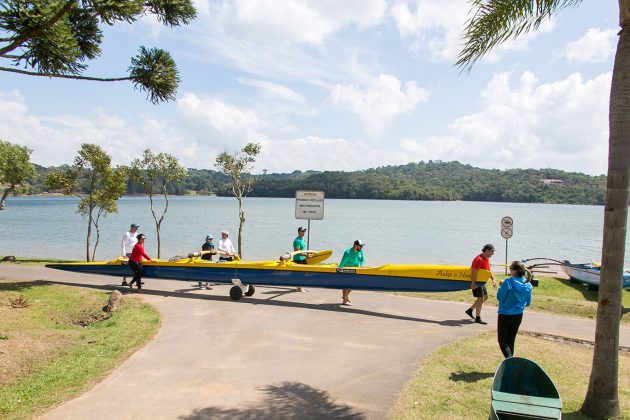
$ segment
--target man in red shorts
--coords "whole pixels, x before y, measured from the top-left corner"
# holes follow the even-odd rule
[[[488,294],[484,283],[477,284],[476,281],[478,270],[483,269],[490,271],[490,259],[496,250],[492,244],[487,244],[482,248],[482,253],[475,257],[471,265],[472,272],[471,277],[471,285],[472,293],[476,300],[470,308],[465,311],[467,315],[473,319],[475,323],[483,324],[487,324],[487,322],[483,321],[480,316],[483,303],[488,299]],[[492,274],[491,273],[490,277],[494,288],[496,284]],[[473,316],[473,309],[475,309],[475,316]]]

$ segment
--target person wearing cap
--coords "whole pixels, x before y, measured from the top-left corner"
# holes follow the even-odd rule
[[[293,251],[302,251],[306,250],[306,241],[304,240],[304,236],[307,229],[302,226],[300,226],[297,231],[299,235],[294,239],[293,244]],[[299,264],[307,264],[306,256],[300,253],[296,253],[293,257],[293,262]],[[298,292],[304,292],[305,290],[301,287],[297,287],[296,290]]]
[[[362,240],[358,239],[359,240],[355,240],[353,246],[350,248],[346,249],[338,266],[338,268],[353,267],[363,267],[365,259],[364,257],[363,248],[365,244]],[[342,305],[352,306],[352,303],[349,296],[351,289],[342,289]]]
[[[476,281],[478,270],[482,269],[490,271],[490,259],[496,250],[492,244],[486,244],[482,249],[481,253],[473,259],[471,266],[471,283],[470,287],[473,295],[476,299],[472,306],[465,311],[468,316],[473,319],[475,323],[483,324],[487,324],[487,322],[483,321],[480,316],[483,303],[488,299],[488,293],[484,283],[477,284]],[[496,284],[493,276],[491,272],[490,277],[495,288]],[[473,316],[473,310],[475,310],[475,316]]]
[[[138,234],[136,238],[137,238],[137,242],[133,249],[131,254],[129,258],[129,264],[134,274],[133,280],[129,283],[129,287],[132,288],[133,284],[137,282],[137,288],[140,289],[142,288],[142,262],[143,258],[147,259],[148,261],[152,261],[150,257],[145,253],[144,244],[146,236],[143,234]]]
[[[206,241],[202,244],[201,248],[203,252],[201,256],[202,261],[203,260],[212,260],[212,255],[217,253],[215,249],[215,246],[213,242],[213,235],[209,232],[206,237]]]
[[[121,248],[122,253],[121,254],[124,258],[128,258],[131,254],[133,248],[137,242],[136,236],[138,231],[139,225],[132,223],[129,231],[124,234],[122,239]],[[128,285],[127,281],[127,277],[123,277],[122,286],[126,286]]]
[[[225,230],[221,232],[221,238],[218,242],[217,248],[220,253],[219,261],[233,261],[235,254],[236,256],[236,251],[234,246],[229,236],[229,232]]]

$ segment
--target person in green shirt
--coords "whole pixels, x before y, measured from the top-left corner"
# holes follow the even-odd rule
[[[353,247],[346,249],[338,266],[338,268],[351,267],[363,267],[365,259],[364,257],[363,248],[366,244],[361,240],[359,239],[354,241]],[[342,289],[342,305],[351,306],[352,302],[350,301],[349,296],[351,289]]]
[[[293,244],[293,251],[302,251],[306,250],[306,241],[304,240],[304,236],[307,229],[302,226],[298,227],[298,236],[294,239]],[[307,264],[306,256],[303,254],[294,254],[293,259],[293,263],[303,264]],[[297,287],[296,292],[304,292],[305,290],[301,287]]]

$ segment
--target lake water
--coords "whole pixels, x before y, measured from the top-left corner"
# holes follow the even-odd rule
[[[497,249],[493,260],[495,264],[504,263],[506,242],[500,235],[500,219],[510,215],[514,220],[514,236],[509,240],[508,259],[544,257],[582,262],[601,259],[603,206],[589,206],[507,203],[352,200],[326,199],[324,220],[312,221],[309,233],[310,249],[332,249],[335,253],[329,261],[338,262],[344,250],[356,239],[364,239],[367,264],[402,263],[469,264],[485,243],[494,243]],[[81,259],[85,257],[86,220],[76,213],[77,199],[66,197],[9,197],[6,209],[0,212],[0,255]],[[238,207],[236,199],[225,197],[171,197],[169,210],[162,225],[162,259],[200,249],[207,233],[213,233],[217,242],[221,230],[227,229],[236,247],[238,230]],[[291,249],[298,225],[307,225],[308,221],[295,219],[295,200],[278,198],[247,198],[245,202],[246,220],[244,228],[243,253],[247,260],[274,259]],[[101,237],[96,256],[98,260],[112,259],[120,255],[120,240],[131,223],[138,223],[147,236],[146,249],[153,258],[157,251],[155,229],[147,197],[124,197],[119,202],[119,213],[108,215],[101,223]],[[625,249],[630,249],[630,242],[627,237]],[[630,259],[626,257],[626,266],[630,266]]]

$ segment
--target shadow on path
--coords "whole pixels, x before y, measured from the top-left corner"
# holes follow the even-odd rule
[[[203,294],[199,294],[142,289],[141,294],[135,289],[110,284],[106,285],[99,285],[48,280],[41,279],[35,281],[15,283],[10,283],[18,287],[21,285],[39,285],[54,284],[75,287],[81,287],[102,290],[118,290],[125,295],[129,294],[150,295],[168,297],[214,301],[230,302],[241,305],[266,305],[282,307],[291,307],[316,310],[336,312],[344,312],[352,314],[369,316],[407,321],[435,324],[446,326],[462,326],[471,324],[471,320],[467,319],[460,319],[439,321],[421,318],[377,312],[362,309],[345,307],[340,304],[327,303],[321,304],[314,304],[272,300],[274,298],[264,299],[252,297],[244,297],[242,301],[235,302],[228,296],[219,296]]]
[[[269,385],[258,389],[263,393],[267,395],[267,399],[259,404],[239,409],[229,409],[218,407],[209,407],[198,409],[187,415],[179,416],[178,419],[189,420],[218,419],[228,418],[245,419],[302,419],[306,418],[321,419],[361,419],[365,418],[364,414],[356,412],[349,406],[337,404],[331,400],[327,392],[313,388],[305,384],[296,382],[285,382],[279,385]]]

